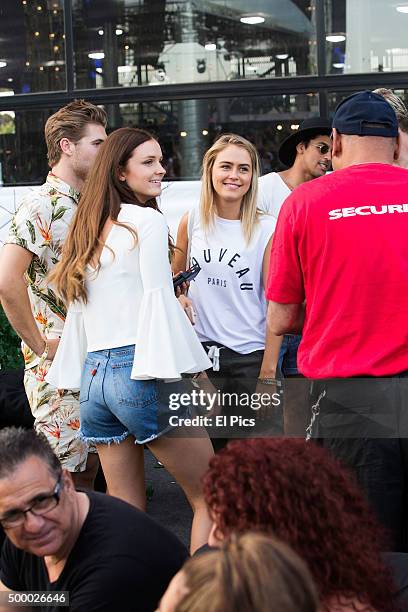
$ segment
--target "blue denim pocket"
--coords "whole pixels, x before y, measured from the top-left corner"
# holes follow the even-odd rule
[[[100,362],[93,359],[87,357],[84,363],[81,379],[80,396],[80,404],[85,402],[89,400],[90,391],[94,378],[97,373]]]
[[[156,380],[134,380],[130,378],[133,362],[126,361],[112,365],[114,386],[118,404],[129,406],[137,408],[142,408],[158,401],[158,390]]]

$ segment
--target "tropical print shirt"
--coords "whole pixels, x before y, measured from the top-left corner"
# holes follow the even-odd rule
[[[50,172],[46,181],[42,186],[35,188],[25,196],[13,218],[6,243],[16,244],[30,251],[34,255],[26,274],[26,279],[33,314],[41,333],[47,337],[54,338],[61,335],[66,315],[66,306],[57,296],[52,287],[47,280],[47,275],[58,262],[61,254],[62,247],[79,200],[79,193]],[[31,368],[38,365],[40,358],[26,345],[22,342],[22,347],[26,368]]]

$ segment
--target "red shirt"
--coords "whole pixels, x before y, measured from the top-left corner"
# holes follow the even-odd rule
[[[408,369],[408,170],[385,164],[371,163],[351,166],[299,186],[286,200],[280,212],[272,247],[270,269],[266,295],[268,299],[280,303],[302,303],[306,298],[306,314],[302,339],[298,354],[298,368],[306,376],[312,378],[346,377],[362,375],[384,376],[397,374]]]

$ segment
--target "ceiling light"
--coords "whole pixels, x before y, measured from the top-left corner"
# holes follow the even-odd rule
[[[185,131],[181,131],[180,134],[181,137],[185,137],[187,136],[187,132]]]
[[[245,24],[253,25],[260,24],[265,22],[265,18],[259,15],[255,15],[251,16],[250,15],[248,16],[244,16],[240,18],[240,22],[241,22]]]
[[[398,12],[403,13],[408,13],[408,5],[404,5],[402,6],[397,6],[396,9]]]
[[[7,66],[7,62],[3,60],[0,60],[0,68],[2,68],[6,66]]]
[[[37,11],[42,11],[42,6],[38,5],[37,7]]]
[[[331,34],[326,36],[326,41],[334,43],[346,41],[346,36],[343,34]]]
[[[98,32],[99,35],[102,36],[104,35],[104,31],[103,29],[99,29]]]
[[[204,136],[208,135],[209,131],[208,133],[208,130],[204,129],[203,128],[202,133]]]
[[[123,34],[123,29],[121,28],[116,28],[115,33],[118,37],[119,36]]]
[[[90,59],[101,60],[99,59],[104,59],[105,56],[104,52],[99,52],[99,51],[97,52],[92,52],[88,54],[88,56]]]
[[[277,125],[277,130],[280,131],[283,129],[283,126],[280,124]]]
[[[34,34],[37,38],[40,34],[40,32],[39,31],[35,31]]]
[[[127,50],[129,50],[129,45],[125,45],[124,49]]]
[[[293,130],[297,130],[299,128],[299,124],[291,124],[291,129]]]
[[[346,66],[344,65],[346,64],[338,62],[340,63],[333,63],[333,67],[337,69],[342,69]]]
[[[10,77],[6,80],[9,82],[13,82],[13,78]]]
[[[280,60],[284,60],[288,58],[289,56],[289,54],[278,54],[277,53],[276,58]]]
[[[216,44],[214,43],[209,43],[205,44],[205,50],[209,51],[213,51],[216,50]]]

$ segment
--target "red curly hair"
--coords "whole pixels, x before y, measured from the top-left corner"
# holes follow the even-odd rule
[[[393,587],[389,572],[379,556],[385,544],[384,532],[378,524],[348,471],[324,449],[299,439],[274,438],[231,442],[218,454],[213,457],[203,481],[205,499],[218,530],[223,537],[252,530],[271,533],[288,544],[306,561],[315,581],[323,604],[339,596],[357,600],[379,612],[389,612],[396,609],[392,602]]]

